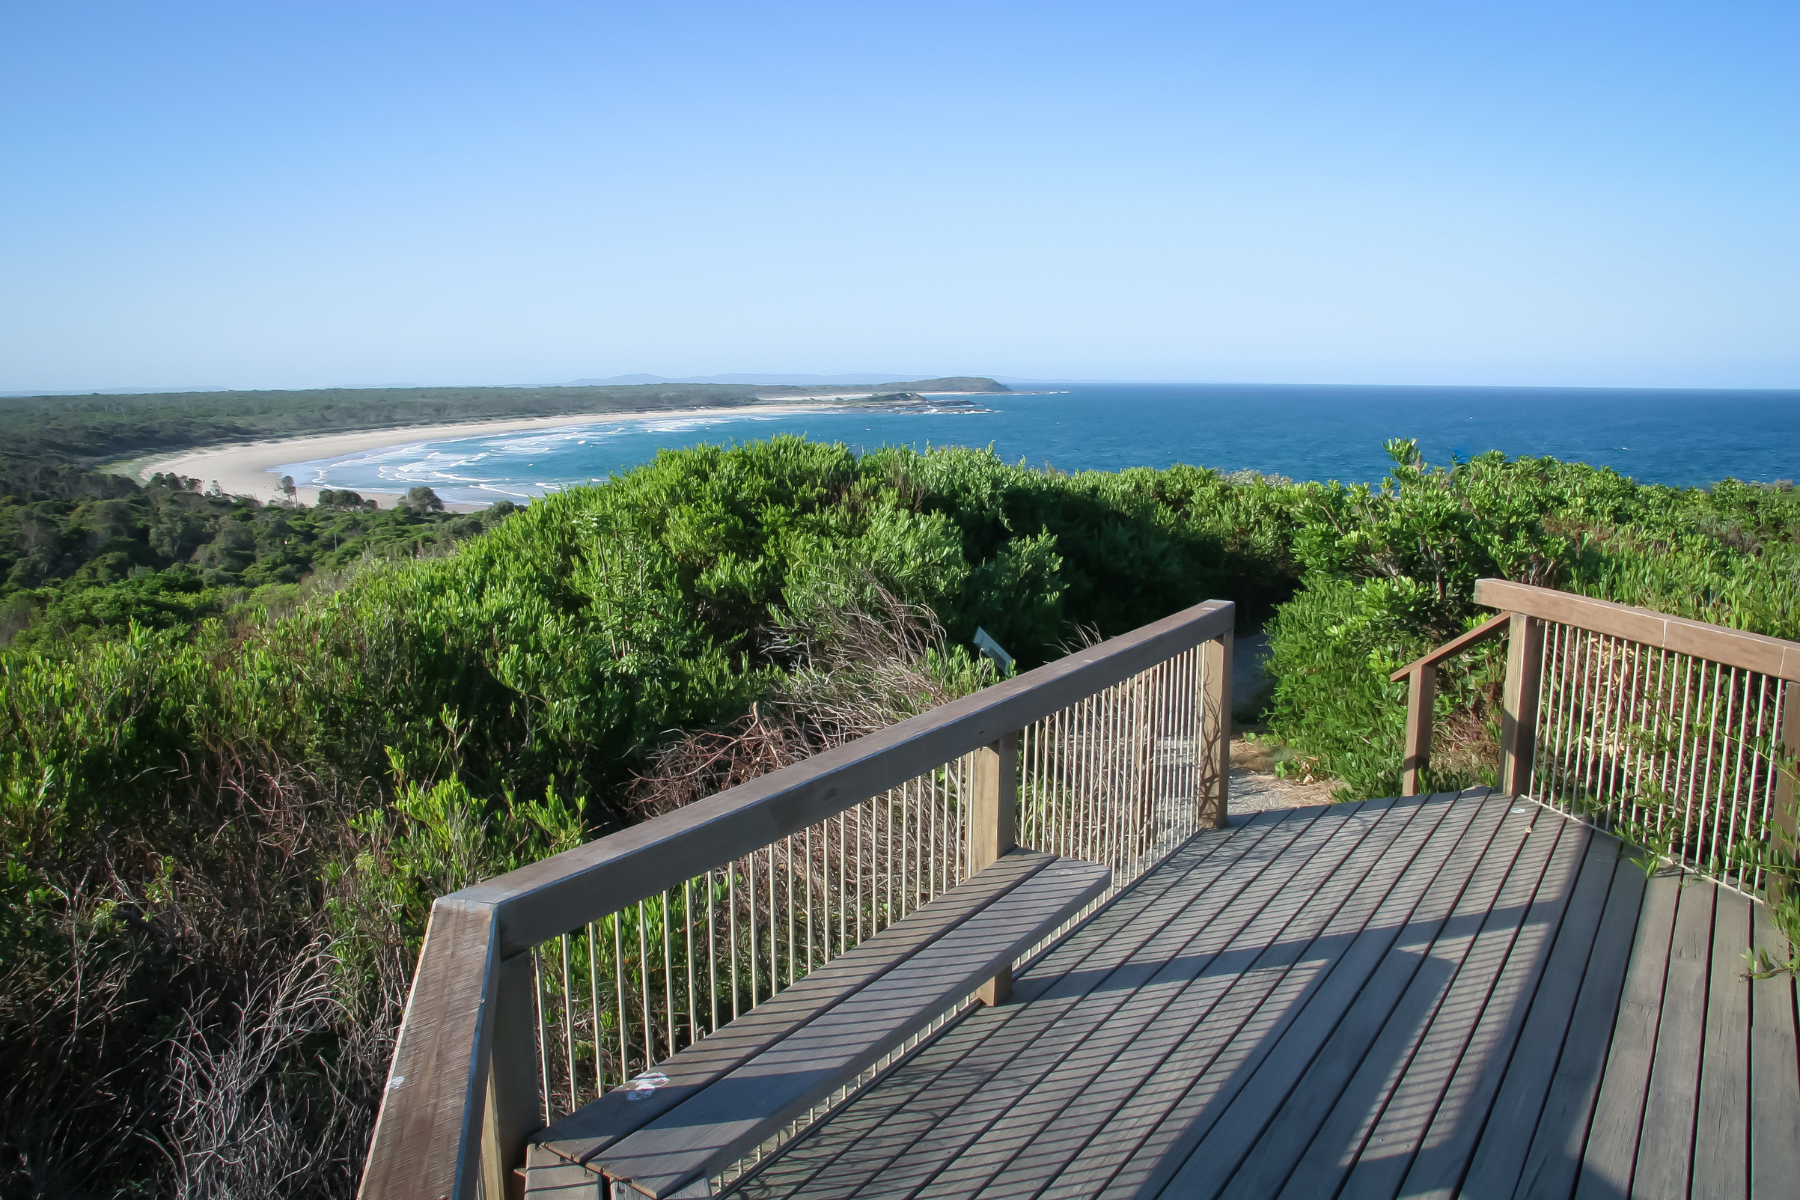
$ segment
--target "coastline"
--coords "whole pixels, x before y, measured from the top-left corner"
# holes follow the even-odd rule
[[[679,409],[617,411],[433,425],[401,426],[384,429],[264,440],[151,455],[121,463],[115,468],[143,482],[158,471],[197,477],[207,486],[216,481],[226,493],[250,497],[266,503],[283,497],[275,470],[284,465],[430,441],[630,419],[728,416],[750,412],[783,415],[806,412],[842,400],[868,399],[868,392],[808,397],[801,403],[784,397],[780,402]],[[406,492],[362,488],[358,492],[385,509],[394,506]],[[306,505],[317,504],[318,488],[298,487],[294,498]],[[484,505],[445,503],[451,511],[480,511]]]

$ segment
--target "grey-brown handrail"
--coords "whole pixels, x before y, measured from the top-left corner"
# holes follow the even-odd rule
[[[1546,655],[1545,630],[1559,627],[1615,639],[1618,644],[1664,652],[1782,682],[1774,747],[1800,748],[1800,643],[1540,587],[1498,579],[1479,579],[1473,595],[1477,604],[1502,610],[1498,615],[1392,674],[1391,680],[1410,679],[1408,710],[1404,734],[1403,795],[1417,794],[1421,773],[1429,764],[1437,668],[1442,662],[1482,640],[1505,633],[1509,642],[1501,714],[1501,736],[1498,786],[1504,793],[1527,796],[1538,749],[1535,742]],[[1772,820],[1791,848],[1798,843],[1795,784],[1791,772],[1776,770],[1770,788]],[[1616,742],[1623,731],[1612,731]]]
[[[1418,794],[1422,772],[1429,766],[1438,665],[1474,645],[1504,632],[1509,622],[1509,614],[1502,613],[1398,670],[1390,676],[1390,682],[1409,679],[1408,708],[1406,721],[1401,793],[1403,797]]]
[[[370,1200],[473,1200],[480,1178],[492,1200],[498,1200],[530,1134],[542,1125],[529,1100],[536,1088],[530,947],[791,834],[959,756],[992,749],[996,762],[978,773],[991,797],[978,793],[972,850],[990,855],[1008,848],[1011,810],[1000,794],[1008,777],[1000,750],[1019,730],[1172,657],[1200,647],[1205,658],[1207,774],[1200,788],[1211,825],[1224,824],[1229,767],[1231,651],[1236,608],[1228,600],[1207,602],[678,810],[435,901],[358,1195]]]

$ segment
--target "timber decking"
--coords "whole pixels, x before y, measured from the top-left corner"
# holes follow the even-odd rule
[[[1197,837],[1018,976],[1011,1003],[974,1010],[742,1181],[741,1195],[802,1200],[949,1197],[1791,1196],[1800,1193],[1800,1072],[1793,979],[1746,980],[1742,952],[1749,943],[1777,944],[1762,906],[1693,876],[1645,876],[1613,839],[1533,804],[1473,792],[1268,813]]]

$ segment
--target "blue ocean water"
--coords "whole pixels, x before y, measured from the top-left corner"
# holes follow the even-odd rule
[[[1761,482],[1800,478],[1800,391],[1739,391],[1231,385],[1081,385],[973,398],[986,412],[892,412],[825,408],[801,412],[623,418],[449,440],[411,440],[379,450],[279,467],[304,485],[383,492],[428,484],[447,500],[474,503],[526,498],[628,469],[651,459],[659,448],[738,443],[789,432],[865,450],[890,444],[991,446],[1005,460],[1072,471],[1190,463],[1229,471],[1249,468],[1302,480],[1378,481],[1389,467],[1381,442],[1390,437],[1417,437],[1428,462],[1439,463],[1496,449],[1510,455],[1541,455],[1607,466],[1644,482],[1703,487],[1726,477]]]

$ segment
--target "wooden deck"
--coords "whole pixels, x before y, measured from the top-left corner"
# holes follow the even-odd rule
[[[1761,906],[1709,883],[1666,874],[1648,882],[1614,840],[1531,804],[1476,792],[1267,813],[1197,838],[1019,976],[1011,1003],[976,1009],[742,1182],[742,1195],[774,1198],[1029,1197],[1800,1196],[1800,1075],[1793,980],[1746,980],[1742,952],[1751,941],[1776,944]]]

